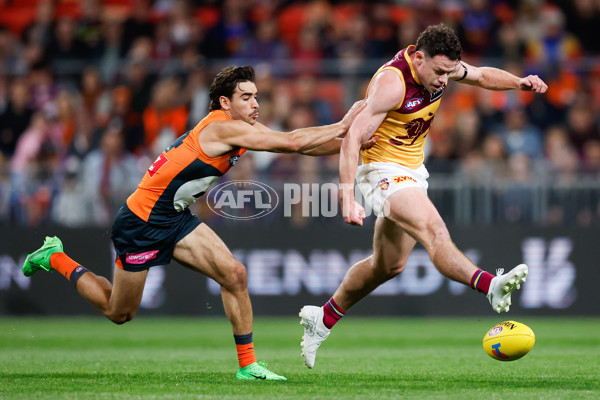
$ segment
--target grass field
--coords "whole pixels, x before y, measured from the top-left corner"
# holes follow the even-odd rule
[[[502,319],[371,319],[347,318],[339,324],[320,350],[314,370],[308,370],[302,363],[299,346],[302,330],[297,319],[256,319],[254,335],[258,359],[267,361],[273,370],[287,376],[288,382],[241,382],[234,379],[237,363],[231,330],[225,319],[157,319],[142,317],[122,326],[116,326],[103,319],[0,319],[0,399],[203,399],[207,398],[312,399],[418,398],[425,399],[600,399],[600,319],[561,319],[519,318],[535,331],[537,339],[534,349],[519,361],[504,363],[493,360],[482,349],[481,340],[486,331]]]

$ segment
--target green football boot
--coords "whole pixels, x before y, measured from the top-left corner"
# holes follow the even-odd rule
[[[61,240],[56,236],[54,237],[46,237],[42,247],[30,254],[28,254],[23,265],[22,271],[25,276],[31,276],[40,270],[51,271],[50,260],[52,254],[59,252],[63,252],[63,246]]]
[[[236,375],[236,379],[241,380],[270,380],[283,381],[287,380],[284,376],[278,375],[272,372],[266,368],[267,364],[263,362],[255,362],[245,367],[239,369]]]

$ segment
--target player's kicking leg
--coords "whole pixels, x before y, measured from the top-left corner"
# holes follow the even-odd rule
[[[184,266],[210,277],[221,285],[222,298],[225,311],[232,325],[235,343],[238,354],[239,369],[236,375],[236,379],[245,380],[286,380],[285,377],[274,373],[268,369],[265,363],[260,363],[256,361],[252,336],[252,325],[253,313],[247,287],[246,268],[236,260],[221,239],[205,224],[201,224],[179,242],[176,246],[173,257]]]
[[[469,285],[486,296],[494,311],[499,313],[509,311],[512,292],[520,288],[521,284],[526,281],[528,270],[526,264],[521,264],[502,276],[503,269],[498,269],[498,277],[480,269],[455,246],[441,217],[423,190],[408,188],[395,193],[388,198],[390,209],[389,218],[401,226],[412,236],[422,243],[427,250],[435,266],[442,274],[450,279]]]

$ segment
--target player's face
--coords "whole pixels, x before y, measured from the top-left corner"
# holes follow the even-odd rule
[[[258,117],[258,113],[259,105],[257,99],[257,90],[256,86],[253,82],[247,81],[238,84],[231,98],[228,103],[229,110],[227,110],[232,118],[237,120],[241,120],[253,125],[255,124]]]
[[[445,85],[447,84],[451,73],[458,67],[459,61],[457,60],[450,60],[447,56],[441,55],[437,55],[433,57],[429,57],[418,51],[415,60],[415,68],[419,79],[424,87],[431,93],[435,93]]]

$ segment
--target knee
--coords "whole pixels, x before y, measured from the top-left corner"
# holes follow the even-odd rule
[[[427,249],[434,250],[441,245],[450,241],[451,241],[450,235],[445,223],[441,218],[436,218],[425,222],[420,228],[420,235],[422,238],[421,242]]]
[[[226,267],[225,265],[224,278],[222,284],[222,286],[231,291],[236,291],[245,290],[247,287],[247,275],[245,266],[237,260],[233,259]]]
[[[374,270],[386,280],[391,279],[402,273],[406,266],[408,256],[402,258],[396,259],[389,259],[385,260],[378,257],[372,257],[373,266]]]
[[[108,319],[114,323],[118,325],[121,325],[133,319],[135,313],[131,312],[132,313],[107,313],[105,314]]]

